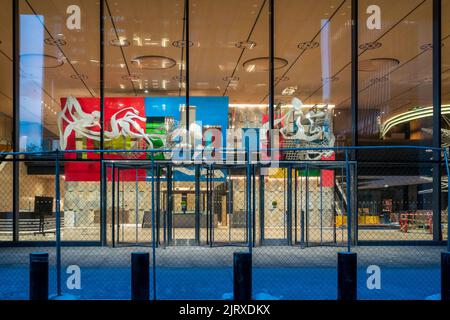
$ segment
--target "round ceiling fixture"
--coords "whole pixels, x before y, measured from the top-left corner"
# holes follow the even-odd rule
[[[24,67],[35,68],[56,68],[61,66],[64,64],[64,60],[58,58],[54,56],[42,54],[22,54],[20,57],[20,62]]]
[[[44,41],[45,44],[48,45],[61,47],[59,46],[65,46],[67,43],[68,42],[62,39],[46,38]]]
[[[70,76],[72,79],[81,80],[87,80],[88,78],[88,76],[84,74],[73,74]]]
[[[320,44],[318,43],[320,42],[311,41],[307,41],[309,42],[302,42],[297,45],[297,48],[301,50],[305,50],[318,48]]]
[[[235,47],[241,49],[253,49],[256,45],[256,43],[252,41],[242,41],[235,43]]]
[[[177,40],[173,42],[172,41],[172,45],[175,47],[180,48],[184,48],[188,46],[191,47],[195,44],[191,41],[189,41],[189,43],[185,40]]]
[[[222,79],[227,82],[239,81],[239,77],[235,76],[227,76]]]
[[[244,70],[247,72],[265,72],[269,71],[270,60],[269,57],[259,57],[252,59],[248,60],[243,63]],[[284,67],[288,64],[288,61],[285,59],[277,57],[274,57],[274,68],[275,70],[280,69]]]
[[[400,61],[396,59],[392,58],[374,58],[372,59],[371,59],[359,61],[358,66],[358,71],[369,72],[373,72],[383,70],[388,70],[400,64]]]
[[[431,50],[432,50],[433,46],[432,43],[426,43],[428,44],[424,44],[420,46],[420,50],[424,51]],[[441,47],[444,47],[444,43],[441,43]]]
[[[136,75],[123,75],[121,78],[124,80],[132,81],[136,81],[140,79],[140,77]]]
[[[376,41],[374,42],[370,42],[364,43],[358,46],[362,50],[374,50],[380,48],[382,45],[382,43]]]
[[[139,56],[131,60],[132,64],[137,66],[138,67],[143,69],[156,70],[170,69],[176,65],[176,61],[173,59],[168,57],[155,55],[148,55],[144,56]]]
[[[172,80],[179,82],[185,82],[186,80],[186,76],[182,76],[179,75],[172,77]]]
[[[339,80],[339,77],[335,76],[330,76],[332,77],[326,77],[321,79],[323,83],[324,82],[327,83],[337,81]]]
[[[128,40],[121,38],[117,39],[114,39],[110,41],[110,43],[112,46],[121,47],[126,47],[130,46],[130,42]]]
[[[379,83],[388,81],[389,79],[390,78],[386,75],[387,76],[380,77],[376,77],[369,80],[369,83],[372,85]]]
[[[285,76],[279,77],[278,76],[274,78],[275,82],[289,81],[291,79],[287,76]]]

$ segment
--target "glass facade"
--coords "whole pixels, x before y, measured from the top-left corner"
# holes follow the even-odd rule
[[[142,166],[117,170],[102,165],[108,160],[139,162],[154,158],[163,164],[175,156],[168,151],[185,144],[205,150],[227,148],[238,154],[245,147],[248,135],[256,138],[255,146],[261,153],[272,146],[280,148],[341,148],[331,152],[282,153],[278,160],[298,162],[341,161],[346,157],[343,147],[376,147],[380,149],[360,149],[350,155],[355,164],[355,230],[359,241],[440,241],[446,238],[448,182],[442,156],[425,147],[449,147],[450,117],[449,0],[442,0],[442,25],[434,29],[433,0],[352,0],[133,0],[78,0],[0,0],[2,27],[0,33],[0,152],[23,152],[21,156],[3,155],[0,163],[1,221],[0,241],[54,241],[55,160],[53,150],[69,151],[62,156],[61,193],[64,229],[63,241],[112,241],[108,228],[115,216],[113,200],[121,199],[121,227],[144,225],[154,192],[146,189],[150,171]],[[199,172],[199,191],[192,187],[194,173],[188,178],[164,169],[160,170],[160,205],[173,213],[174,226],[185,226],[183,239],[197,240],[191,216],[198,206],[205,212],[211,207],[218,225],[238,239],[244,239],[237,227],[231,231],[232,222],[237,226],[245,211],[243,173],[237,168],[216,170],[217,184],[213,202],[208,205],[208,186],[204,179],[209,171]],[[266,190],[254,195],[262,218],[256,224],[255,237],[278,239],[277,231],[302,224],[300,216],[289,227],[288,210],[303,210],[306,199],[300,192],[291,205],[285,199],[288,171],[272,172],[254,178],[260,191],[265,180]],[[321,241],[346,224],[342,208],[336,209],[336,203],[347,206],[342,189],[346,181],[335,169],[329,185],[325,183],[328,172],[318,166],[313,169],[295,168],[296,193],[313,176],[308,192],[319,201],[327,191],[332,195],[326,232],[320,227]],[[35,211],[46,198],[51,204],[45,227]],[[440,29],[441,59],[436,62],[434,34]],[[150,236],[133,230],[121,240]],[[436,82],[437,64],[441,73],[441,82]],[[149,149],[160,149],[160,153],[144,153]],[[201,226],[207,214],[194,223]],[[200,239],[208,231],[200,228]],[[300,239],[301,233],[295,230],[294,237]],[[114,179],[118,189],[110,189]],[[234,213],[231,218],[222,212]]]

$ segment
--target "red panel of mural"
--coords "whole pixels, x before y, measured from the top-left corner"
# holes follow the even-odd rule
[[[334,170],[322,170],[322,186],[325,187],[333,187],[335,178]],[[322,159],[320,160],[327,161],[331,161],[335,160],[335,155],[333,152],[333,155],[329,157],[322,157]]]
[[[61,99],[62,112],[58,120],[58,125],[60,132],[61,150],[100,150],[100,98],[79,98],[69,97]],[[144,98],[105,98],[104,105],[104,115],[105,149],[115,149],[126,150],[137,149],[140,134],[145,133],[146,124]],[[100,164],[96,162],[88,162],[88,160],[95,160],[100,158],[100,153],[65,153],[65,159],[83,160],[86,162],[65,162],[65,173],[66,181],[100,181]],[[105,159],[127,159],[131,156],[135,159],[145,159],[145,153],[136,153],[132,155],[125,153],[105,154]],[[136,172],[129,170],[121,173],[121,180],[136,180]],[[138,171],[139,180],[145,180],[145,169]],[[110,171],[107,179],[111,178]]]

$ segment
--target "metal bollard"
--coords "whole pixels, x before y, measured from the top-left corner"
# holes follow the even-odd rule
[[[247,252],[235,252],[233,257],[234,259],[233,264],[234,282],[234,286],[233,290],[234,292],[233,299],[236,301],[243,301],[252,299],[252,254]]]
[[[149,253],[136,252],[131,254],[132,269],[131,282],[131,300],[149,300]]]
[[[30,268],[29,291],[29,300],[48,300],[49,286],[49,257],[48,253],[30,253]]]
[[[357,300],[357,254],[350,252],[338,252],[338,295],[337,300]]]
[[[441,255],[441,300],[444,301],[450,301],[450,252],[442,252]]]

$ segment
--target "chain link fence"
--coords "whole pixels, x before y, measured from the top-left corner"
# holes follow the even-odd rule
[[[44,251],[50,254],[50,294],[72,294],[81,299],[131,299],[131,252],[150,252],[150,299],[233,299],[233,252],[252,252],[253,262],[253,294],[255,299],[336,299],[337,285],[337,253],[351,251],[358,254],[358,299],[424,299],[436,297],[440,290],[440,252],[445,250],[448,228],[448,185],[447,168],[431,163],[422,164],[398,162],[402,155],[402,149],[377,149],[371,161],[352,161],[356,150],[364,155],[369,149],[335,149],[338,160],[306,161],[282,160],[274,167],[255,159],[222,164],[201,161],[178,164],[163,160],[148,159],[89,161],[74,160],[49,158],[44,161],[24,158],[17,162],[19,170],[19,187],[18,242],[14,242],[12,161],[2,161],[2,208],[0,242],[0,299],[28,299],[28,265],[30,252]],[[375,160],[383,151],[397,160],[381,164]],[[433,180],[440,176],[442,193],[438,198],[433,192]],[[422,156],[430,156],[429,148],[409,149]],[[434,203],[437,198],[441,200],[440,213]]]

